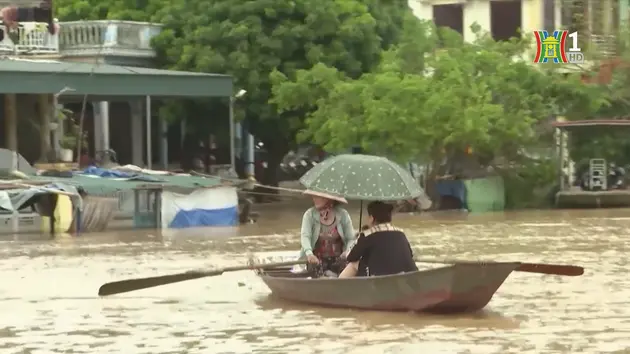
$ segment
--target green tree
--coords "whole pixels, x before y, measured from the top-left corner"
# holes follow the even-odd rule
[[[168,2],[164,0],[108,0],[104,1],[92,0],[55,0],[55,15],[62,21],[99,20],[107,20],[150,21],[165,7],[163,6]]]
[[[598,110],[590,111],[586,115],[575,112],[567,115],[568,120],[595,119],[628,119],[630,108],[630,34],[627,27],[620,31],[615,46],[616,52],[612,60],[610,55],[604,55],[596,48],[586,54],[591,58],[596,58],[596,65],[585,67],[582,72],[589,82],[589,86],[604,96],[607,104],[600,106]],[[630,166],[630,128],[604,126],[600,127],[591,127],[575,128],[570,131],[570,156],[578,165],[579,172],[585,171],[588,167],[588,159],[593,158],[603,158],[619,165]]]
[[[351,145],[358,144],[368,151],[385,154],[398,159],[413,159],[424,156],[435,161],[458,153],[469,147],[487,162],[496,157],[505,157],[513,161],[527,147],[539,142],[539,123],[562,111],[596,109],[594,93],[575,76],[567,76],[546,68],[536,67],[525,61],[514,61],[514,57],[522,54],[528,43],[524,41],[497,42],[478,32],[479,38],[475,43],[464,43],[460,35],[448,30],[436,30],[432,25],[413,18],[407,18],[401,42],[385,53],[378,69],[357,79],[342,74],[335,68],[320,65],[310,70],[299,71],[293,79],[279,73],[273,73],[274,101],[280,109],[294,111],[303,107],[310,111],[302,138],[314,140],[332,150],[340,150]]]
[[[363,73],[372,69],[378,62],[381,49],[386,44],[379,31],[394,37],[392,26],[380,26],[369,10],[374,1],[367,4],[359,0],[339,0],[324,2],[313,0],[284,1],[274,0],[263,0],[240,2],[225,0],[192,0],[182,6],[176,2],[171,5],[166,5],[157,20],[165,25],[165,29],[155,41],[161,62],[166,67],[181,70],[228,73],[234,75],[236,88],[248,91],[240,106],[244,111],[244,118],[255,135],[262,140],[276,162],[285,154],[293,143],[296,130],[301,128],[304,115],[304,110],[286,111],[279,115],[274,105],[269,104],[271,93],[270,72],[277,70],[292,78],[297,70],[308,69],[319,62],[335,68],[351,77],[358,77]],[[373,11],[379,11],[381,7],[372,5]],[[383,5],[384,10],[393,6]]]
[[[158,0],[111,0],[101,3],[90,0],[59,0],[57,12],[62,20],[115,18],[158,22],[164,25],[163,32],[153,40],[160,66],[169,69],[233,74],[235,89],[245,89],[248,93],[240,102],[238,109],[253,133],[262,140],[272,156],[270,169],[275,171],[274,166],[295,142],[295,134],[303,125],[305,109],[285,110],[279,115],[275,105],[268,103],[271,96],[270,73],[276,70],[291,78],[300,70],[309,69],[319,63],[335,68],[349,77],[357,78],[377,65],[383,48],[387,48],[397,40],[403,16],[410,12],[405,1],[349,0],[318,1],[314,0],[261,0],[249,1],[207,0],[170,1]],[[172,116],[205,117],[225,108],[226,102],[181,102],[164,110]]]

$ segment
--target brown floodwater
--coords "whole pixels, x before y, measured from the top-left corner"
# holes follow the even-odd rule
[[[407,313],[389,313],[328,309],[293,304],[270,298],[268,288],[249,271],[237,272],[104,298],[96,297],[98,287],[105,282],[131,277],[150,276],[194,269],[238,265],[246,262],[249,252],[297,251],[299,245],[297,233],[302,212],[302,207],[264,208],[259,223],[232,229],[187,231],[163,236],[153,231],[103,233],[49,240],[43,236],[8,236],[0,239],[0,353],[147,353],[432,353],[630,353],[630,282],[628,278],[630,242],[630,211],[548,211],[490,214],[476,216],[454,213],[396,216],[396,224],[405,228],[418,256],[436,258],[539,261],[580,265],[587,269],[582,277],[548,276],[513,272],[482,313],[458,316],[435,316]]]

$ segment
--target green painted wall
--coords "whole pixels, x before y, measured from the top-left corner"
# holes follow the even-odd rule
[[[466,180],[464,182],[466,189],[468,211],[473,212],[502,211],[505,207],[505,190],[503,178],[499,177],[489,177],[485,178],[482,178]]]

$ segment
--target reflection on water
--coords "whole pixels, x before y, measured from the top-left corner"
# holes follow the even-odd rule
[[[459,212],[418,216],[399,215],[396,222],[407,230],[418,256],[428,258],[540,261],[581,265],[587,269],[583,277],[565,277],[515,273],[509,277],[484,312],[461,316],[442,316],[319,308],[289,303],[270,297],[267,289],[251,272],[243,271],[105,298],[96,298],[96,291],[103,282],[129,277],[160,275],[192,269],[235,265],[246,262],[248,253],[297,250],[299,243],[296,235],[301,215],[299,210],[268,210],[258,224],[227,230],[193,230],[187,233],[161,235],[155,232],[114,232],[77,238],[63,237],[50,241],[46,236],[10,236],[0,240],[0,278],[0,353],[271,353],[515,353],[630,353],[630,307],[626,303],[630,290],[627,255],[630,248],[630,215],[629,211],[531,212],[470,216]]]
[[[353,320],[368,327],[376,330],[394,327],[399,329],[412,330],[420,330],[427,327],[438,325],[456,328],[480,328],[515,329],[519,327],[519,320],[512,318],[508,318],[497,312],[486,309],[476,313],[460,315],[439,315],[395,312],[386,314],[376,311],[365,311],[350,309],[336,309],[315,307],[296,303],[291,303],[274,297],[269,294],[253,301],[263,310],[278,310],[282,313],[296,312],[300,313],[308,312],[324,318],[343,317]]]

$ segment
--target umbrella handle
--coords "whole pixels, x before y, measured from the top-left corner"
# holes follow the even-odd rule
[[[360,207],[359,224],[359,228],[363,227],[362,226],[362,222],[363,206],[363,200],[361,200],[360,203]]]

